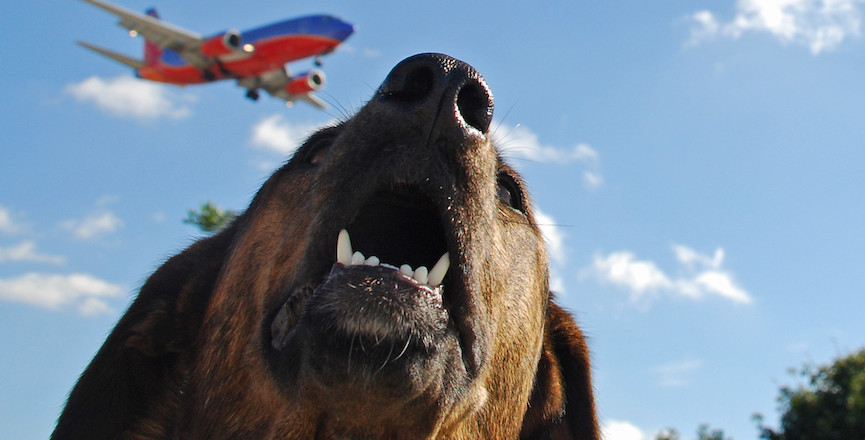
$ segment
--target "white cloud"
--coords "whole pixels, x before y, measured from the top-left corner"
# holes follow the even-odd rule
[[[160,118],[181,119],[190,116],[191,110],[186,104],[193,99],[191,95],[178,96],[174,93],[170,93],[168,86],[128,76],[122,76],[105,79],[94,76],[79,83],[67,85],[64,91],[82,102],[92,102],[97,106],[117,116],[128,117],[145,120],[152,120]]]
[[[807,46],[814,55],[833,49],[850,38],[858,38],[860,34],[862,13],[860,6],[865,0],[738,0],[736,4],[736,13],[734,18],[728,22],[720,22],[712,11],[704,10],[696,12],[689,17],[693,25],[689,44],[696,45],[707,39],[722,37],[737,39],[749,32],[767,33],[783,43],[792,43]]]
[[[381,56],[381,51],[377,49],[367,48],[365,48],[361,50],[361,54],[366,58],[377,58]]]
[[[280,114],[275,114],[262,120],[253,126],[250,142],[255,146],[286,156],[293,154],[302,143],[313,131],[319,127],[318,125],[292,123],[287,120]]]
[[[15,220],[13,214],[6,208],[0,205],[0,232],[9,235],[15,235],[24,232],[28,229],[26,225],[22,224]]]
[[[90,297],[83,300],[78,307],[78,311],[82,316],[86,316],[109,315],[114,313],[114,310],[103,300],[98,298]]]
[[[559,275],[557,270],[552,270],[550,274],[549,287],[551,292],[553,292],[558,295],[562,295],[566,294],[566,287],[563,278]]]
[[[580,143],[570,148],[559,148],[542,144],[535,133],[522,125],[518,125],[509,129],[503,137],[507,138],[498,143],[506,156],[541,163],[550,163],[564,165],[579,163],[588,169],[583,172],[584,185],[591,188],[600,186],[603,182],[603,178],[598,170],[599,166],[599,154],[595,149],[584,143]]]
[[[86,274],[60,275],[54,274],[29,273],[10,279],[0,279],[0,300],[21,303],[49,309],[58,309],[64,306],[77,303],[79,312],[85,315],[89,315],[112,312],[103,298],[110,298],[119,296],[123,289],[119,286],[96,278]]]
[[[546,242],[550,259],[558,264],[563,264],[565,260],[564,235],[561,231],[555,219],[535,207],[534,212],[535,220]]]
[[[736,303],[749,304],[754,301],[749,293],[736,284],[731,273],[722,269],[724,251],[720,248],[711,256],[698,253],[692,249],[681,245],[673,245],[673,251],[680,266],[681,275],[673,280],[652,261],[638,259],[633,253],[626,251],[614,252],[606,256],[596,255],[590,268],[582,270],[583,275],[593,276],[604,282],[608,282],[630,291],[630,299],[634,304],[643,305],[656,298],[662,293],[699,300],[711,295],[718,296]]]
[[[719,268],[723,261],[724,255],[724,250],[719,247],[711,258],[705,255],[700,254],[692,249],[681,245],[673,245],[673,250],[679,262],[689,267],[694,267],[696,264],[716,269]]]
[[[381,50],[372,48],[358,48],[348,43],[344,43],[339,46],[338,50],[344,53],[354,55],[359,55],[365,58],[377,58],[381,56]]]
[[[601,427],[602,435],[603,440],[643,440],[647,439],[646,434],[636,426],[628,422],[615,420],[606,420]]]
[[[123,225],[123,221],[109,211],[103,211],[99,213],[92,214],[80,220],[68,220],[61,223],[61,226],[71,231],[77,239],[90,239],[106,235],[113,233]]]
[[[46,254],[41,254],[36,251],[36,246],[35,242],[29,241],[24,241],[17,245],[4,248],[0,246],[0,263],[9,262],[28,262],[43,263],[61,265],[65,263],[65,257]]]
[[[652,261],[637,261],[633,253],[625,251],[611,253],[607,257],[595,256],[592,269],[601,279],[631,290],[633,294],[632,298],[636,300],[647,292],[652,292],[661,289],[669,289],[674,285],[665,274]]]
[[[688,359],[658,366],[653,369],[655,373],[659,376],[659,384],[664,387],[682,387],[690,384],[694,375],[704,366],[704,361],[697,359]]]
[[[735,285],[730,274],[722,271],[706,271],[697,276],[694,281],[701,289],[709,293],[717,294],[725,298],[739,303],[748,304],[753,301],[746,291]]]
[[[503,143],[504,148],[509,155],[523,158],[543,163],[571,163],[577,161],[589,162],[598,160],[599,154],[587,144],[581,143],[569,149],[562,149],[541,144],[537,134],[522,125],[517,125],[511,129],[507,135],[507,141]]]
[[[559,273],[562,266],[563,268],[566,258],[566,254],[564,242],[565,236],[561,231],[556,221],[550,216],[535,208],[534,213],[535,219],[546,243],[547,250],[550,260],[550,286],[551,290],[559,294],[566,293],[565,283]]]
[[[586,171],[583,175],[585,185],[590,188],[593,188],[601,186],[603,182],[603,178],[599,173],[595,172]]]

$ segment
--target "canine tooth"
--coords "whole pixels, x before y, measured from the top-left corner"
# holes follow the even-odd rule
[[[375,256],[371,256],[367,258],[367,259],[364,263],[365,265],[370,266],[377,266],[381,263],[380,262],[379,258]]]
[[[409,277],[413,277],[412,276],[414,272],[411,267],[407,264],[404,264],[399,268],[400,272]]]
[[[364,255],[360,252],[359,251],[355,251],[352,255],[351,262],[352,265],[359,265],[364,263],[365,259]]]
[[[437,286],[441,284],[448,269],[450,264],[449,257],[449,253],[445,252],[440,258],[433,268],[429,271],[428,280],[428,284],[433,287]]]
[[[428,270],[425,266],[421,266],[415,269],[414,273],[412,277],[419,283],[423,284],[427,284],[428,280]]]
[[[337,248],[337,262],[342,264],[347,265],[351,264],[352,254],[352,248],[350,239],[349,234],[346,229],[342,229],[339,233],[338,237]]]

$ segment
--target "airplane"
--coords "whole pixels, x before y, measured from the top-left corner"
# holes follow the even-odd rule
[[[313,15],[281,21],[243,32],[231,29],[211,36],[205,37],[161,21],[153,7],[143,14],[100,0],[82,0],[120,17],[118,24],[128,29],[131,36],[141,35],[145,39],[144,60],[138,60],[86,42],[78,41],[79,45],[133,68],[138,78],[184,86],[234,78],[240,87],[246,89],[246,97],[256,101],[259,97],[259,90],[264,90],[274,97],[285,100],[288,107],[299,99],[323,110],[328,106],[313,93],[325,86],[325,74],[317,68],[292,76],[285,65],[289,62],[314,56],[315,66],[321,67],[321,56],[331,53],[354,32],[354,26],[335,17],[324,15]]]

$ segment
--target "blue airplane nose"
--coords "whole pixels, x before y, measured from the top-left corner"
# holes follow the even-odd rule
[[[343,41],[349,37],[354,31],[354,25],[332,16],[326,15],[315,16],[315,33],[339,41]]]
[[[332,29],[331,35],[336,39],[343,41],[349,37],[355,30],[355,28],[353,24],[337,19],[333,19],[335,20],[331,23]]]

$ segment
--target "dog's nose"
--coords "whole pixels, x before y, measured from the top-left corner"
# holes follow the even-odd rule
[[[482,76],[470,65],[446,55],[429,53],[412,56],[399,63],[390,73],[383,83],[378,93],[379,99],[394,104],[405,106],[407,110],[422,118],[428,117],[438,126],[456,123],[462,130],[475,129],[486,135],[491,122],[494,106],[492,94]]]

